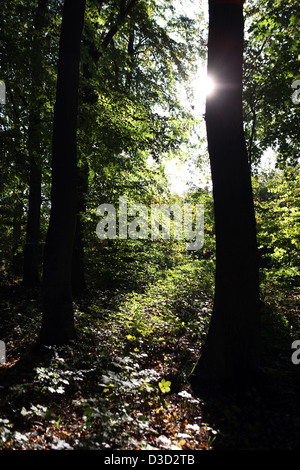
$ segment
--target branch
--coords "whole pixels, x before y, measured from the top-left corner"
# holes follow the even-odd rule
[[[126,17],[130,12],[135,4],[138,0],[131,0],[125,8],[125,0],[121,2],[120,8],[120,12],[119,17],[115,25],[112,26],[110,30],[109,30],[102,43],[102,49],[104,50],[107,48],[114,36],[118,31],[120,26],[124,21]]]

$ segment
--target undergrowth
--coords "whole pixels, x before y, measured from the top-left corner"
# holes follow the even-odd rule
[[[14,380],[2,381],[2,398],[0,402],[3,416],[0,426],[3,449],[145,449],[152,448],[175,449],[205,449],[210,447],[216,432],[201,417],[200,400],[192,396],[186,377],[197,358],[210,316],[213,272],[210,265],[195,262],[192,270],[183,265],[176,270],[169,270],[157,283],[149,285],[143,293],[133,292],[124,296],[123,291],[95,291],[76,305],[75,314],[78,338],[68,346],[45,349],[46,356],[29,370],[20,369],[17,373],[13,372],[24,352],[19,346],[22,341],[29,345],[37,331],[38,302],[31,299],[32,318],[28,317],[28,323],[22,317],[14,327],[7,352],[8,362],[4,367],[14,376]],[[20,304],[9,310],[17,321],[25,300],[20,298]]]
[[[198,357],[206,334],[212,309],[214,268],[212,262],[194,261],[166,271],[143,291],[126,293],[122,290],[94,290],[75,303],[75,317],[78,335],[77,339],[64,347],[45,348],[42,355],[31,350],[39,330],[41,308],[39,295],[25,291],[17,286],[10,286],[2,297],[2,315],[1,338],[7,343],[7,362],[0,368],[0,450],[94,450],[120,449],[133,450],[159,449],[178,450],[203,450],[223,448],[294,448],[298,446],[297,430],[299,385],[295,377],[296,368],[290,362],[290,340],[299,334],[299,294],[295,291],[276,302],[270,291],[264,291],[263,332],[265,366],[272,378],[257,388],[250,388],[244,397],[221,394],[217,398],[210,396],[195,396],[189,385],[188,376]],[[288,428],[289,418],[293,427]]]

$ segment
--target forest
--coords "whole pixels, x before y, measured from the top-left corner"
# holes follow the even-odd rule
[[[300,450],[300,198],[299,121],[300,113],[299,36],[300,14],[297,0],[33,0],[2,0],[0,23],[0,451],[101,451],[103,464],[146,464],[145,455],[150,455],[149,464],[187,464],[213,451]]]

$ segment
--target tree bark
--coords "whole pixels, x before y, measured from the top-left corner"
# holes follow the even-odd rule
[[[63,14],[59,51],[57,86],[53,128],[52,170],[51,207],[51,213],[44,254],[43,289],[43,308],[42,323],[38,342],[45,345],[55,345],[64,344],[76,336],[74,317],[72,291],[72,262],[77,210],[77,119],[80,52],[85,10],[85,0],[65,0]]]
[[[29,202],[27,219],[26,240],[24,250],[23,279],[23,286],[30,287],[40,286],[41,282],[39,270],[39,252],[40,230],[40,217],[41,195],[41,171],[40,156],[38,150],[40,143],[40,117],[34,111],[30,111],[30,120],[28,132],[29,166]]]
[[[259,360],[259,282],[255,216],[251,183],[251,176],[243,128],[242,95],[243,38],[244,30],[242,0],[209,0],[209,29],[207,73],[216,81],[216,91],[206,100],[206,118],[207,136],[213,186],[214,207],[216,230],[216,264],[214,304],[210,326],[200,359],[191,376],[191,382],[196,387],[200,385],[202,380],[237,380],[257,369]]]
[[[31,95],[29,103],[28,145],[29,161],[29,195],[26,236],[26,240],[24,250],[23,277],[23,284],[27,287],[31,287],[40,286],[41,282],[40,275],[40,248],[39,244],[40,240],[40,219],[42,167],[41,164],[41,143],[42,139],[41,126],[41,111],[43,106],[40,89],[41,89],[41,77],[43,65],[43,51],[39,39],[48,22],[47,5],[49,0],[39,0],[34,14],[33,23],[31,58],[31,68],[30,72],[31,78]]]

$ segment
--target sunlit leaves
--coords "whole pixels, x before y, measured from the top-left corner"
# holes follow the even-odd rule
[[[299,116],[299,106],[292,104],[292,83],[299,78],[299,65],[298,54],[299,32],[295,26],[295,17],[299,16],[297,2],[274,2],[264,1],[259,3],[251,0],[247,2],[246,13],[246,26],[247,32],[244,59],[244,87],[246,132],[249,153],[254,164],[259,160],[263,151],[270,147],[278,152],[277,161],[283,167],[287,164],[295,164],[298,158],[299,136],[298,128]]]
[[[162,393],[164,394],[170,392],[171,388],[171,382],[169,381],[167,381],[163,378],[159,383],[159,387]]]
[[[262,269],[264,287],[271,286],[282,289],[296,288],[299,284],[299,256],[300,238],[299,219],[300,211],[299,202],[300,198],[299,189],[299,169],[287,168],[285,172],[278,170],[270,173],[262,174],[254,181],[255,195],[255,202],[257,217],[259,249],[268,250],[267,257],[269,262],[266,268]]]

